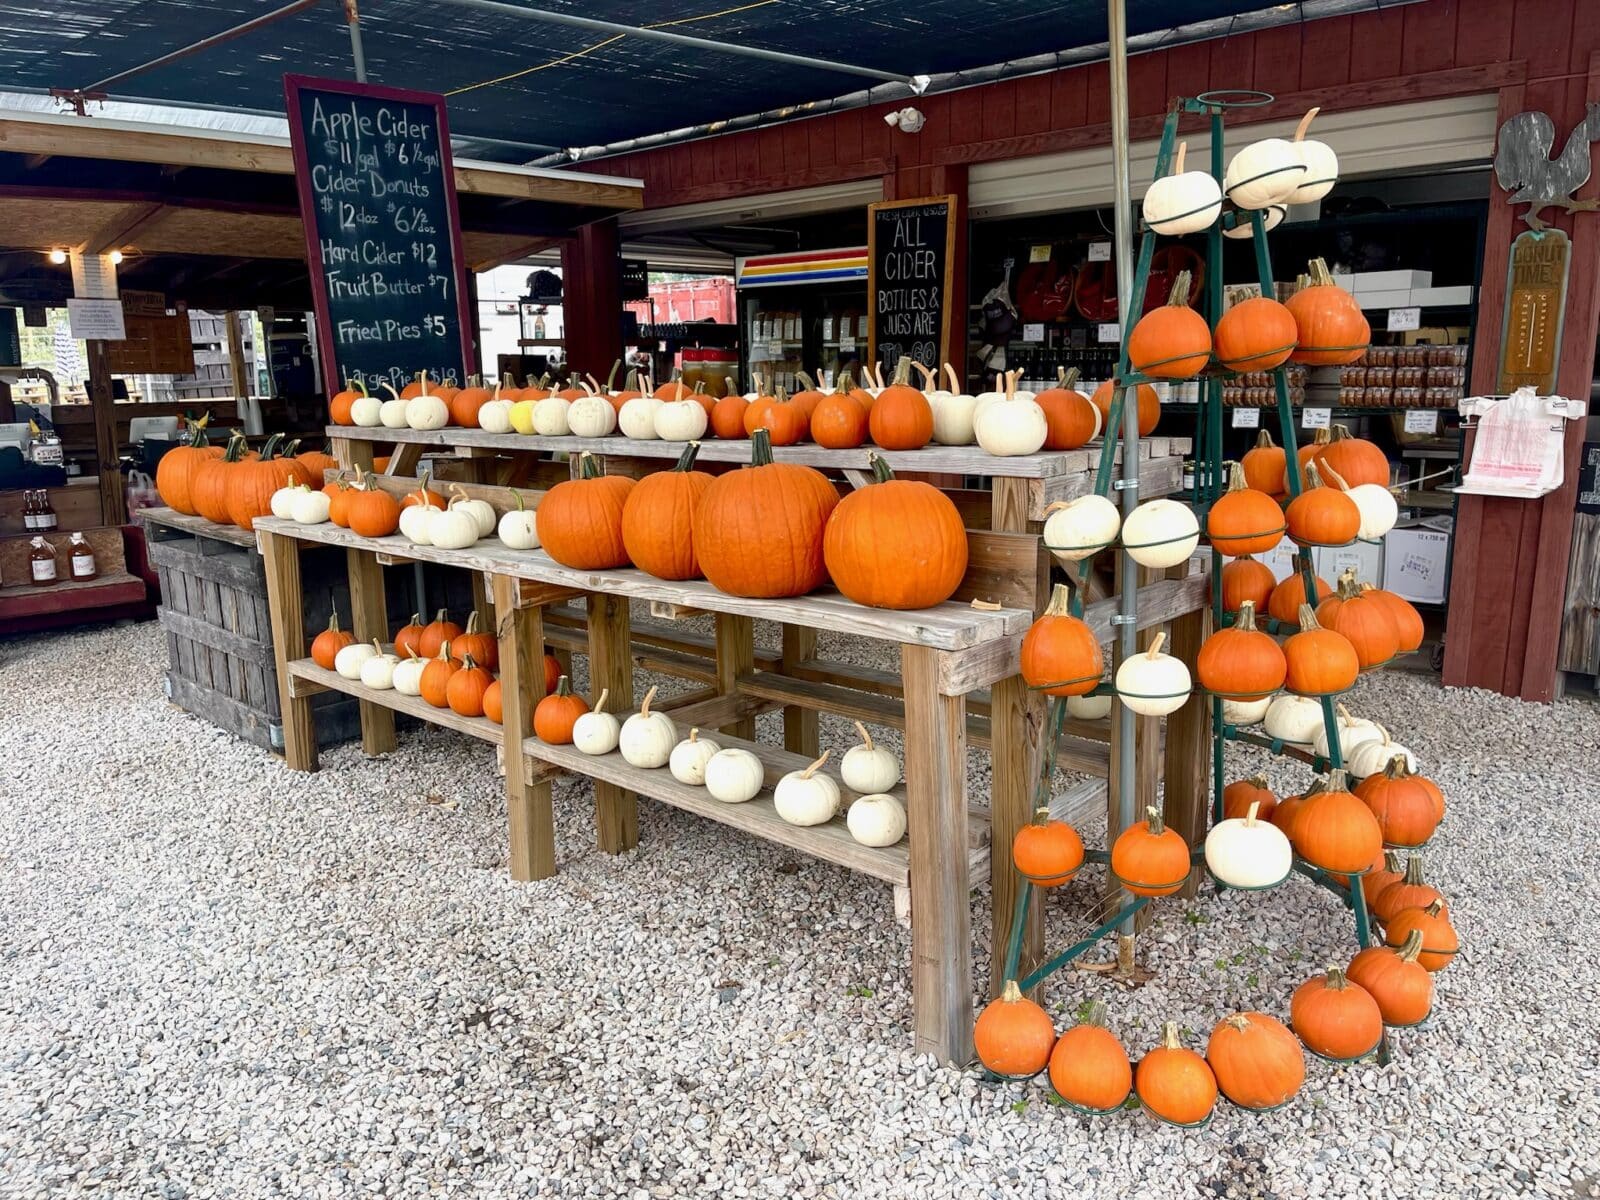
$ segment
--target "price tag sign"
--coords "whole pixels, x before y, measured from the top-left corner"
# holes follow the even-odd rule
[[[1098,327],[1097,340],[1102,343],[1119,343],[1121,339],[1121,329],[1119,323],[1100,323]]]
[[[1260,424],[1260,409],[1256,407],[1235,407],[1232,412],[1232,428],[1258,428]]]
[[[1091,242],[1088,248],[1087,260],[1091,262],[1111,260],[1111,243],[1107,241]]]
[[[780,359],[784,357],[784,344],[782,340],[770,340],[767,345],[767,351],[769,359]]]
[[[1308,407],[1303,410],[1302,421],[1302,427],[1308,429],[1324,429],[1330,427],[1331,419],[1331,408],[1312,408]]]
[[[1045,263],[1050,260],[1052,247],[1048,244],[1030,245],[1029,254],[1029,263]]]
[[[1025,323],[1023,329],[1022,341],[1026,342],[1037,343],[1044,341],[1044,323]]]
[[[117,299],[72,298],[67,301],[70,334],[74,339],[120,341],[126,338],[123,303]]]
[[[1420,325],[1420,307],[1407,307],[1387,310],[1387,331],[1409,331],[1418,329]]]
[[[1432,434],[1436,432],[1438,427],[1438,411],[1429,409],[1411,409],[1406,411],[1404,419],[1404,432],[1411,434]]]
[[[835,321],[833,316],[824,318],[822,326],[822,337],[824,341],[831,341],[834,336],[834,327]]]
[[[856,348],[856,338],[848,336],[844,336],[839,339],[838,347],[841,352],[854,351]]]

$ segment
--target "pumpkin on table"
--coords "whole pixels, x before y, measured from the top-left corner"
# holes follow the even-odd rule
[[[203,466],[222,458],[224,449],[207,445],[205,429],[191,424],[191,444],[176,447],[163,455],[157,467],[156,478],[157,491],[166,505],[183,514],[196,515],[192,490],[199,472]]]
[[[742,395],[730,394],[718,400],[713,410],[710,422],[712,431],[718,439],[741,440],[749,435],[745,427],[745,416],[750,404]]]
[[[494,680],[490,672],[476,662],[470,653],[461,658],[459,668],[448,679],[445,690],[446,700],[449,708],[459,715],[469,717],[484,716],[485,712],[483,700],[485,693]]]
[[[779,387],[772,403],[763,406],[755,421],[752,436],[758,429],[767,433],[773,446],[786,446],[798,444],[809,433],[809,412],[792,402],[783,388]]]
[[[1147,1052],[1138,1065],[1135,1075],[1135,1090],[1143,1106],[1153,1115],[1171,1124],[1182,1126],[1197,1125],[1211,1117],[1218,1094],[1217,1080],[1211,1067],[1199,1054],[1183,1046],[1177,1023],[1168,1021],[1164,1024],[1161,1044]]]
[[[886,461],[875,453],[868,456],[875,482],[849,492],[833,509],[826,523],[823,546],[824,564],[838,590],[857,603],[871,607],[904,610],[928,608],[948,600],[960,585],[968,565],[968,540],[962,517],[948,496],[925,481],[896,480]]]
[[[590,452],[581,453],[577,478],[558,483],[546,493],[536,512],[536,527],[542,547],[557,563],[580,570],[601,570],[627,566],[630,561],[623,535],[623,511],[636,482],[625,477],[602,475],[598,461]]]
[[[479,413],[484,405],[500,397],[498,384],[493,392],[484,386],[481,376],[474,376],[466,387],[457,392],[448,402],[449,419],[456,425],[466,428],[479,428]]]
[[[340,628],[337,611],[335,608],[330,615],[328,626],[313,639],[310,649],[312,659],[319,666],[327,670],[334,670],[336,657],[339,651],[355,643],[354,635],[350,632]]]
[[[1104,1002],[1092,1001],[1080,1022],[1059,1037],[1049,1059],[1049,1078],[1058,1095],[1069,1104],[1090,1114],[1101,1115],[1117,1110],[1126,1100],[1132,1089],[1133,1072],[1126,1050],[1106,1025],[1107,1010]]]
[[[437,654],[429,659],[422,672],[419,683],[421,697],[431,706],[442,709],[449,706],[448,686],[452,677],[463,668],[451,655],[449,642],[441,643]]]
[[[424,626],[417,645],[417,652],[421,657],[430,659],[436,657],[443,645],[460,635],[463,631],[462,627],[449,619],[447,608],[439,608],[433,621]]]
[[[1134,370],[1148,377],[1172,380],[1187,380],[1199,373],[1208,363],[1212,347],[1211,331],[1204,318],[1190,306],[1191,274],[1183,269],[1174,279],[1166,304],[1152,309],[1140,318],[1129,335],[1127,351],[1130,364]]]
[[[1241,1012],[1225,1018],[1214,1027],[1207,1046],[1206,1061],[1222,1094],[1239,1107],[1260,1111],[1278,1108],[1292,1099],[1299,1091],[1305,1079],[1305,1059],[1300,1043],[1291,1031],[1274,1017],[1260,1012]]]
[[[503,724],[503,705],[501,680],[495,679],[483,693],[482,702],[482,715],[487,719],[496,724]]]
[[[432,477],[430,469],[424,468],[419,478],[417,487],[404,495],[400,502],[402,508],[417,507],[429,507],[443,509],[447,502],[444,496],[431,488]]]
[[[330,418],[334,424],[349,426],[354,424],[353,407],[357,401],[367,395],[365,383],[358,379],[346,381],[345,387],[330,399]]]
[[[1360,985],[1349,980],[1342,969],[1335,966],[1301,984],[1292,996],[1290,1011],[1293,1030],[1310,1050],[1322,1057],[1338,1061],[1354,1061],[1376,1050],[1383,1037],[1383,1023],[1381,1011],[1375,999]]]
[[[465,629],[450,638],[452,654],[459,662],[470,656],[480,665],[492,672],[499,666],[498,639],[494,633],[480,630],[479,613],[475,610],[469,613]]]
[[[1393,1027],[1408,1027],[1421,1023],[1431,1012],[1433,1001],[1433,983],[1431,973],[1418,961],[1424,943],[1421,930],[1412,929],[1399,949],[1388,946],[1371,946],[1361,951],[1354,957],[1346,970],[1347,977],[1366,990],[1377,1004],[1384,1024]]]
[[[1047,450],[1071,450],[1087,445],[1101,430],[1100,412],[1087,395],[1075,388],[1079,372],[1074,368],[1058,368],[1057,384],[1036,394],[1035,402],[1044,413],[1047,427],[1043,448]]]
[[[295,459],[280,456],[281,435],[273,435],[266,443],[259,458],[241,463],[227,473],[226,490],[228,519],[243,530],[252,529],[254,517],[271,515],[271,497],[279,489],[293,484],[310,482],[308,475]]]
[[[1121,833],[1113,845],[1110,857],[1110,871],[1127,890],[1137,895],[1156,897],[1174,894],[1181,889],[1189,876],[1191,865],[1188,844],[1181,835],[1165,826],[1160,809],[1147,807],[1147,820],[1132,825]]]
[[[1035,884],[1048,888],[1058,887],[1074,878],[1085,860],[1085,849],[1081,838],[1073,827],[1066,822],[1051,818],[1048,806],[1036,809],[1034,820],[1020,829],[1014,839],[1012,849],[1013,862],[1019,872]]]
[[[579,718],[591,710],[583,697],[574,694],[571,688],[569,677],[563,674],[559,678],[553,691],[540,700],[533,710],[533,732],[540,740],[550,744],[572,744],[575,724]]]
[[[1026,1078],[1034,1075],[1047,1066],[1056,1041],[1055,1030],[1050,1018],[1039,1005],[1023,996],[1015,980],[1006,980],[1001,996],[987,1004],[977,1018],[973,1033],[975,1048],[980,1061],[991,1073],[1008,1078]]]
[[[625,553],[635,566],[662,580],[682,580],[696,578],[700,574],[693,533],[693,515],[714,477],[694,469],[701,443],[690,441],[671,471],[652,473],[636,483],[623,503],[621,533]]]
[[[854,449],[864,444],[868,435],[868,414],[866,408],[851,394],[847,370],[834,392],[821,398],[811,411],[809,433],[816,445],[831,449]]]
[[[1254,602],[1244,601],[1234,626],[1217,629],[1202,644],[1196,660],[1196,671],[1201,685],[1217,696],[1230,699],[1259,699],[1275,692],[1284,685],[1287,668],[1285,655],[1274,638],[1257,629]]]
[[[1246,554],[1229,560],[1222,568],[1221,583],[1224,611],[1237,612],[1246,601],[1254,604],[1258,613],[1269,612],[1271,592],[1278,585],[1270,567]]]
[[[932,438],[933,418],[931,406],[923,392],[909,383],[912,358],[903,354],[898,363],[891,384],[882,391],[871,406],[868,416],[871,440],[879,447],[890,450],[914,450],[924,448]]]
[[[1100,642],[1086,623],[1070,613],[1071,593],[1065,584],[1056,584],[1044,613],[1031,625],[1022,642],[1020,654],[1020,670],[1028,686],[1052,696],[1081,696],[1091,692],[1102,680],[1106,670]]]
[[[363,478],[357,468],[358,482],[354,487],[342,487],[338,496],[330,502],[330,520],[334,505],[342,502],[343,524],[358,535],[370,538],[386,537],[395,533],[399,526],[402,509],[398,501],[369,476]]]

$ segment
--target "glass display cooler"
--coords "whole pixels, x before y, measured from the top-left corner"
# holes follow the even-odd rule
[[[833,380],[844,367],[852,367],[859,378],[860,363],[867,351],[867,254],[865,246],[739,258],[736,265],[741,354],[740,377],[748,386],[759,375],[772,387],[782,386],[791,393],[802,386],[797,376],[802,370],[820,382]]]

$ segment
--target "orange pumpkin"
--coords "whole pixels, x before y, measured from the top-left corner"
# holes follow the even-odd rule
[[[1287,360],[1296,347],[1297,327],[1294,317],[1284,305],[1268,297],[1255,297],[1237,303],[1225,313],[1217,324],[1214,337],[1215,353],[1222,365],[1234,372],[1262,372],[1271,370]]]
[[[401,505],[391,494],[379,486],[368,477],[355,487],[344,489],[345,502],[343,512],[348,528],[362,537],[375,538],[384,537],[394,533],[398,529]]]
[[[460,390],[447,401],[451,421],[456,425],[467,428],[479,428],[478,413],[482,406],[494,399],[499,398],[500,391],[498,383],[493,392],[484,386],[480,377],[474,377],[474,381],[467,387]]]
[[[1375,999],[1358,984],[1350,981],[1339,967],[1335,966],[1301,984],[1292,996],[1290,1009],[1291,1023],[1295,1032],[1308,1048],[1322,1057],[1339,1061],[1352,1061],[1376,1050],[1383,1036],[1382,1013]]]
[[[1361,515],[1356,504],[1344,490],[1323,486],[1316,463],[1308,463],[1305,469],[1309,487],[1289,503],[1285,513],[1288,535],[1301,546],[1342,546],[1354,541],[1360,529]]]
[[[354,493],[352,486],[345,480],[341,478],[323,485],[322,491],[329,496],[329,520],[334,525],[343,528],[349,528],[349,505]]]
[[[1430,972],[1440,972],[1451,963],[1459,949],[1459,938],[1446,912],[1443,900],[1437,900],[1424,907],[1406,908],[1395,914],[1385,925],[1385,941],[1391,948],[1400,948],[1406,945],[1412,932],[1419,932],[1422,936],[1422,948],[1416,959]]]
[[[449,706],[448,687],[451,678],[463,668],[451,657],[449,642],[441,643],[438,653],[423,669],[419,683],[421,697],[431,706],[442,709]]]
[[[745,414],[749,407],[749,403],[742,395],[730,394],[717,401],[713,409],[710,422],[713,433],[718,439],[739,440],[748,436],[744,423]]]
[[[1175,276],[1166,304],[1146,312],[1135,325],[1128,338],[1127,359],[1134,370],[1148,377],[1172,380],[1187,380],[1199,373],[1208,363],[1212,347],[1211,331],[1204,318],[1189,305],[1191,275],[1185,269]]]
[[[1286,796],[1282,798],[1273,810],[1269,818],[1270,823],[1277,827],[1284,835],[1292,840],[1294,823],[1308,799],[1308,794]]]
[[[685,580],[699,577],[699,567],[694,548],[693,515],[713,476],[693,469],[700,443],[688,442],[672,471],[652,473],[639,481],[627,495],[622,512],[622,541],[630,561],[650,575],[667,580]]]
[[[554,691],[560,676],[563,672],[561,662],[554,655],[547,652],[544,656],[543,663],[544,681],[543,694],[548,695]]]
[[[1291,837],[1295,850],[1308,862],[1329,872],[1355,874],[1367,869],[1382,848],[1381,831],[1375,818],[1363,802],[1347,790],[1344,770],[1337,768],[1330,772],[1324,790],[1308,794],[1294,821]]]
[[[1094,1000],[1080,1022],[1059,1037],[1049,1059],[1049,1078],[1058,1095],[1069,1104],[1093,1114],[1103,1114],[1116,1110],[1125,1102],[1132,1088],[1132,1069],[1126,1050],[1106,1026],[1106,1005]]]
[[[1002,995],[985,1006],[976,1021],[973,1033],[975,1050],[980,1061],[993,1074],[1011,1078],[1028,1078],[1046,1067],[1056,1040],[1053,1023],[1041,1007],[1023,996],[1015,980],[1006,980]]]
[[[1350,489],[1368,483],[1386,487],[1389,485],[1390,467],[1387,457],[1377,445],[1368,440],[1352,436],[1345,425],[1333,426],[1328,444],[1320,449],[1315,457],[1316,464],[1330,468]]]
[[[334,424],[349,426],[354,424],[352,412],[353,405],[357,400],[365,397],[368,393],[363,381],[357,380],[347,380],[344,389],[334,394],[330,401],[330,418]]]
[[[1257,775],[1227,785],[1223,792],[1224,819],[1244,819],[1253,805],[1257,808],[1257,819],[1270,821],[1280,801],[1268,786],[1265,777]]]
[[[1268,615],[1274,619],[1285,624],[1294,624],[1298,622],[1300,607],[1306,603],[1304,576],[1299,568],[1273,587],[1268,603]],[[1315,586],[1318,602],[1332,594],[1332,589],[1328,583],[1320,578],[1315,578]]]
[[[948,600],[962,582],[968,566],[968,541],[963,519],[950,498],[927,482],[895,479],[887,463],[875,453],[868,456],[875,482],[844,495],[827,520],[823,548],[825,565],[839,591],[857,603],[870,607],[903,610],[929,608]]]
[[[316,488],[321,488],[325,484],[327,472],[340,470],[340,465],[336,457],[321,451],[314,450],[296,454],[294,459],[306,477],[307,485]]]
[[[693,517],[694,544],[703,575],[716,587],[731,595],[772,598],[800,595],[822,585],[827,579],[823,548],[825,527],[839,499],[837,490],[821,473],[809,467],[773,462],[769,436],[763,428],[752,437],[752,467],[716,476],[702,497]],[[553,490],[544,500],[540,513],[549,503]]]
[[[848,391],[841,389],[822,398],[813,410],[810,421],[810,437],[820,446],[832,449],[854,449],[864,444],[868,433],[868,413]]]
[[[452,655],[460,662],[469,657],[492,673],[498,666],[498,640],[493,632],[481,632],[479,628],[479,613],[475,610],[469,614],[465,630],[451,638]]]
[[[1205,1059],[1182,1045],[1177,1023],[1168,1021],[1164,1026],[1162,1043],[1146,1053],[1138,1065],[1135,1075],[1135,1089],[1143,1106],[1155,1116],[1172,1124],[1183,1126],[1196,1125],[1209,1118],[1215,1106],[1218,1090],[1215,1075]]]
[[[602,475],[598,461],[587,451],[580,455],[578,477],[557,484],[547,492],[536,513],[536,529],[543,549],[554,561],[579,570],[601,570],[627,566],[630,561],[623,535],[623,511],[636,482],[626,477]]]
[[[1398,651],[1398,632],[1388,608],[1360,591],[1351,568],[1341,574],[1337,594],[1321,601],[1316,611],[1319,624],[1344,636],[1355,649],[1362,670],[1388,662]]]
[[[325,630],[319,632],[313,640],[310,649],[311,657],[316,664],[326,670],[334,670],[336,654],[342,649],[354,643],[355,639],[351,632],[341,629],[339,623],[336,609],[331,612],[329,622]]]
[[[503,710],[502,689],[500,679],[495,679],[483,693],[482,701],[483,717],[498,725],[503,723]]]
[[[1287,452],[1275,443],[1269,430],[1262,428],[1259,432],[1254,447],[1243,455],[1240,464],[1248,486],[1276,498],[1284,497],[1287,492],[1286,472],[1287,468]]]
[[[421,622],[420,613],[414,613],[409,623],[397,630],[393,638],[396,655],[403,660],[408,657],[422,657],[421,646],[425,630]]]
[[[1052,696],[1086,695],[1100,683],[1105,673],[1104,657],[1099,641],[1085,622],[1070,613],[1070,592],[1065,584],[1056,584],[1053,589],[1050,602],[1044,612],[1030,627],[1021,644],[1021,673],[1028,686]]]
[[[1305,469],[1331,442],[1331,428],[1323,427],[1316,431],[1312,441],[1298,448],[1295,455],[1296,479],[1302,489],[1306,486],[1305,479]]]
[[[924,393],[909,383],[912,358],[903,355],[897,364],[893,382],[881,392],[872,405],[868,414],[870,435],[873,443],[887,450],[914,450],[923,448],[931,440],[933,429],[932,409]]]
[[[579,717],[590,711],[587,701],[572,692],[569,678],[564,674],[559,677],[554,689],[535,706],[533,717],[534,736],[549,744],[571,744],[574,724]]]
[[[447,502],[444,496],[430,488],[431,472],[425,468],[419,478],[418,487],[404,495],[400,502],[402,508],[425,505],[441,509],[447,508]]]
[[[1149,807],[1147,820],[1130,826],[1122,832],[1113,845],[1110,857],[1110,871],[1128,891],[1138,895],[1161,896],[1174,894],[1182,888],[1191,870],[1189,846],[1181,835],[1165,826],[1160,809]]]
[[[176,447],[163,455],[157,466],[156,488],[164,503],[178,512],[188,515],[196,515],[192,493],[193,486],[202,467],[223,458],[223,448],[207,446],[204,428],[192,428],[192,440],[189,445]]]
[[[1043,448],[1047,450],[1067,450],[1079,448],[1089,443],[1100,430],[1101,420],[1093,402],[1075,387],[1077,368],[1058,368],[1058,384],[1036,394],[1035,402],[1045,413],[1047,431]]]
[[[787,446],[799,443],[808,432],[809,420],[808,412],[788,399],[782,388],[773,403],[763,406],[753,428],[768,431],[772,446]]]
[[[1342,692],[1353,686],[1361,668],[1355,649],[1344,636],[1331,630],[1322,629],[1309,605],[1301,605],[1299,617],[1300,631],[1284,642],[1283,653],[1287,663],[1286,686],[1289,691],[1302,695],[1321,696]]]
[[[478,664],[470,653],[460,659],[460,668],[448,678],[445,688],[446,702],[451,710],[461,716],[474,717],[485,715],[484,695],[494,680],[489,671]]]
[[[1051,818],[1048,805],[1036,810],[1034,821],[1023,826],[1014,837],[1012,849],[1013,862],[1019,872],[1035,884],[1048,888],[1057,887],[1071,880],[1083,865],[1085,854],[1082,839],[1069,823]]]
[[[420,657],[431,658],[436,657],[442,646],[460,635],[463,631],[462,627],[449,619],[447,609],[441,607],[436,613],[434,620],[424,627],[418,641],[417,652]]]
[[[1392,592],[1377,588],[1369,583],[1361,583],[1360,588],[1364,596],[1382,605],[1389,613],[1397,631],[1397,653],[1408,653],[1420,648],[1425,635],[1424,625],[1419,612],[1410,602]]]
[[[1247,555],[1242,555],[1227,562],[1222,569],[1221,583],[1224,611],[1238,611],[1246,601],[1253,603],[1259,612],[1268,612],[1270,598],[1277,584],[1271,569],[1261,562]]]
[[[767,408],[779,402],[775,396],[763,394],[758,394],[754,400],[748,402],[743,414],[742,422],[745,437],[752,437],[754,432]]]
[[[1289,1029],[1274,1017],[1260,1012],[1243,1012],[1224,1018],[1214,1027],[1208,1043],[1206,1061],[1222,1094],[1241,1108],[1263,1111],[1281,1107],[1297,1094],[1305,1079],[1305,1062],[1300,1043]]]
[[[1370,326],[1355,298],[1335,284],[1324,260],[1319,258],[1311,260],[1309,274],[1310,283],[1296,291],[1284,305],[1295,320],[1297,346],[1291,357],[1293,361],[1313,365],[1342,365],[1356,362],[1366,353],[1371,335]]]
[[[1370,909],[1380,894],[1391,884],[1399,881],[1404,877],[1405,867],[1396,851],[1384,849],[1379,852],[1367,873],[1361,877],[1360,884],[1364,899]]]
[[[1347,977],[1366,990],[1378,1005],[1384,1024],[1393,1027],[1410,1027],[1426,1019],[1431,1012],[1433,1000],[1433,985],[1431,974],[1418,961],[1423,945],[1421,930],[1412,929],[1399,950],[1384,946],[1372,946],[1361,951],[1353,958],[1346,971]]]
[[[407,383],[398,394],[400,399],[410,399],[423,394],[429,390],[427,372],[421,372],[416,375],[411,382]]]
[[[1207,534],[1213,545],[1222,555],[1227,556],[1268,552],[1278,545],[1285,528],[1284,512],[1269,494],[1248,487],[1239,464],[1230,464],[1229,487],[1212,505],[1207,517]]]
[[[1218,629],[1207,638],[1200,648],[1196,661],[1196,671],[1201,685],[1213,694],[1226,699],[1247,700],[1259,699],[1277,691],[1284,684],[1287,670],[1285,655],[1274,638],[1256,628],[1254,602],[1244,601],[1234,626]]]
[[[1160,419],[1161,411],[1159,395],[1151,385],[1139,384],[1136,389],[1139,433],[1141,437],[1146,437],[1153,433]],[[1104,437],[1111,422],[1111,411],[1114,395],[1113,381],[1108,380],[1101,383],[1092,396],[1091,403],[1099,410],[1101,419],[1100,434]],[[1121,436],[1120,426],[1117,435]]]
[[[307,474],[294,459],[278,456],[281,435],[272,435],[258,459],[241,463],[226,474],[226,501],[229,521],[244,530],[251,530],[255,517],[271,515],[270,498],[278,489],[295,484],[310,484]]]
[[[826,396],[819,390],[816,384],[806,372],[800,371],[795,374],[802,385],[802,390],[790,396],[789,403],[797,407],[804,415],[808,435],[811,420],[818,406]]]
[[[1444,914],[1448,914],[1448,905],[1440,892],[1424,880],[1422,855],[1411,855],[1407,860],[1404,875],[1381,890],[1372,903],[1371,911],[1380,922],[1386,924],[1407,908],[1425,908],[1436,901],[1442,904]]]

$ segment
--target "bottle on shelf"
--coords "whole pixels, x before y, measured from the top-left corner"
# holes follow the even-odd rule
[[[30,490],[24,490],[23,497],[22,514],[25,532],[31,533],[37,531],[37,519],[34,507],[35,503],[34,492]]]
[[[56,553],[44,537],[36,536],[31,540],[29,558],[32,583],[37,586],[46,586],[55,584],[58,580]]]
[[[42,532],[52,532],[58,529],[58,519],[47,490],[41,490],[36,493],[37,497],[36,518],[38,522],[37,529]]]
[[[74,532],[71,536],[69,547],[69,556],[70,578],[78,583],[96,579],[98,574],[97,565],[93,549],[82,532]]]

